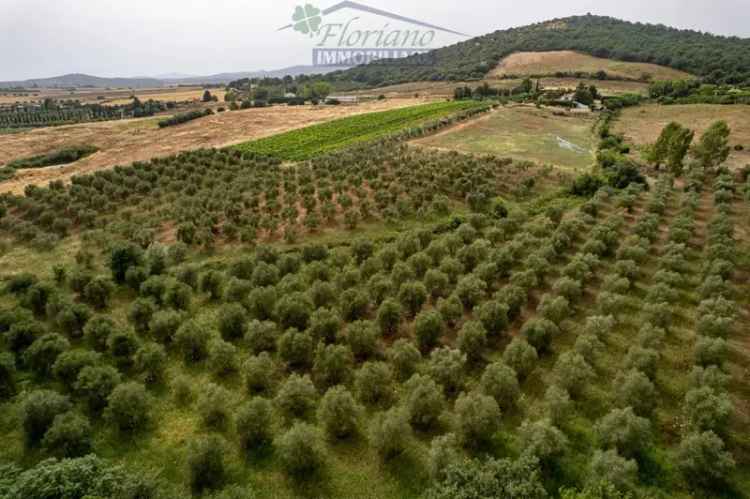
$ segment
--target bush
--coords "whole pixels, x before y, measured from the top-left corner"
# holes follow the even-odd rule
[[[78,375],[75,385],[75,391],[83,400],[91,413],[98,414],[106,406],[109,395],[120,382],[121,378],[119,371],[115,368],[111,366],[87,366],[82,369]]]
[[[248,324],[248,330],[245,336],[245,341],[253,353],[258,353],[275,350],[277,341],[277,328],[275,323],[268,321],[260,322],[262,321],[254,320]]]
[[[598,484],[602,482],[610,484],[615,490],[624,491],[629,491],[633,489],[638,482],[638,466],[635,460],[625,458],[619,455],[615,449],[605,450],[595,450],[588,467],[589,482],[593,484]],[[612,492],[608,491],[600,494],[592,495],[592,499],[598,497],[615,499],[619,497],[626,499],[631,496],[623,496],[613,495]]]
[[[728,424],[734,410],[732,402],[726,393],[722,392],[717,392],[713,389],[709,387],[693,388],[685,394],[684,407],[683,411],[688,425],[690,429],[701,432],[710,431],[719,434],[725,433],[728,429]]]
[[[428,294],[424,284],[412,281],[403,283],[399,288],[398,299],[410,317],[415,317],[427,300]]]
[[[403,399],[404,406],[407,412],[410,423],[420,429],[428,429],[434,426],[441,414],[445,403],[445,399],[442,391],[434,380],[426,375],[414,374],[404,385],[404,389],[405,393]]]
[[[309,368],[312,364],[314,352],[312,337],[307,333],[300,332],[295,329],[288,329],[279,339],[277,343],[277,348],[281,359],[288,363],[291,368]]]
[[[110,254],[109,266],[112,273],[113,279],[116,283],[121,285],[125,283],[125,274],[129,268],[140,264],[142,257],[142,252],[138,247],[133,244],[128,243],[124,243],[115,247]]]
[[[619,407],[632,407],[636,414],[643,416],[650,416],[655,408],[657,399],[656,389],[650,379],[644,374],[637,370],[631,370],[618,374],[615,380],[615,395],[617,403]]]
[[[56,416],[51,425],[44,435],[42,445],[46,451],[59,457],[66,458],[70,458],[82,456],[88,454],[91,448],[91,427],[87,418],[77,413],[70,411]]]
[[[592,364],[599,353],[603,350],[604,346],[600,340],[594,334],[582,334],[576,338],[576,341],[574,346],[574,350],[577,354],[581,355],[588,364]]]
[[[715,365],[719,367],[723,366],[727,359],[729,351],[729,347],[727,341],[722,338],[699,337],[695,345],[695,364],[705,367]]]
[[[461,303],[467,308],[472,308],[480,302],[484,297],[486,290],[486,283],[477,277],[472,275],[468,275],[459,279],[455,289],[456,296],[460,299]]]
[[[553,424],[558,425],[566,420],[570,414],[573,404],[569,394],[566,390],[556,385],[550,385],[545,392],[544,403],[546,416]]]
[[[68,340],[59,334],[53,333],[48,333],[36,339],[24,353],[24,360],[28,367],[39,377],[45,377],[49,375],[55,362],[60,355],[71,347]]]
[[[69,388],[72,388],[80,372],[84,367],[97,365],[100,361],[100,354],[87,350],[75,349],[77,350],[69,350],[59,355],[52,367],[52,372],[54,376]]]
[[[148,423],[150,418],[151,402],[148,394],[145,388],[142,384],[134,382],[129,382],[117,385],[108,397],[107,418],[122,432],[135,432],[143,429]]]
[[[145,382],[150,383],[159,383],[163,381],[167,360],[167,355],[165,349],[159,344],[152,342],[147,342],[142,345],[135,354],[135,366],[138,372],[142,374]]]
[[[282,416],[289,420],[296,418],[305,419],[311,416],[317,403],[318,395],[314,385],[308,375],[301,376],[296,374],[291,374],[281,386],[274,400],[275,404]]]
[[[341,319],[335,311],[325,308],[318,308],[311,316],[308,331],[312,336],[314,340],[329,344],[335,342],[341,326]]]
[[[402,311],[401,305],[396,301],[390,298],[386,298],[379,307],[377,312],[376,321],[383,334],[393,334],[397,332],[401,321]]]
[[[139,348],[140,342],[139,338],[131,331],[123,330],[117,330],[107,339],[107,346],[108,352],[115,361],[118,366],[122,368],[127,368],[133,363],[133,357]]]
[[[359,400],[366,404],[373,404],[386,403],[390,402],[394,395],[393,382],[393,373],[388,365],[383,362],[365,362],[359,370],[355,373],[354,380],[354,388]]]
[[[560,331],[558,327],[550,320],[542,318],[534,318],[525,323],[521,330],[521,334],[528,342],[532,346],[540,353],[544,353],[549,349],[553,337],[558,335]]]
[[[324,466],[327,459],[327,453],[324,442],[319,430],[315,427],[307,423],[297,422],[287,432],[276,439],[275,444],[280,462],[285,472],[295,479],[303,479],[319,472]]]
[[[155,340],[162,344],[168,345],[173,342],[177,333],[181,328],[184,317],[182,313],[170,310],[162,310],[153,314],[153,316],[149,324],[150,331]],[[186,323],[185,328],[195,328],[196,326],[191,323]]]
[[[323,428],[324,432],[331,438],[343,439],[351,436],[357,433],[361,409],[357,404],[351,393],[344,386],[336,386],[328,389],[322,398],[318,410],[318,419]]]
[[[488,335],[494,336],[499,334],[504,331],[508,324],[508,319],[509,307],[503,302],[496,300],[490,300],[475,308],[474,314],[481,323]]]
[[[222,306],[219,311],[219,322],[218,326],[220,334],[225,341],[233,341],[243,338],[246,332],[246,314],[245,309],[240,305],[235,303],[233,304],[227,304]]]
[[[0,401],[10,398],[16,391],[16,374],[15,359],[12,353],[5,352],[0,352]]]
[[[368,358],[376,352],[378,344],[378,331],[372,321],[357,321],[350,324],[347,328],[346,335],[346,340],[356,358]]]
[[[464,370],[467,360],[466,355],[460,351],[449,347],[443,347],[433,351],[430,357],[427,371],[430,376],[443,386],[448,394],[456,393],[463,386],[464,380]]]
[[[396,341],[387,351],[388,358],[398,379],[403,380],[408,379],[415,371],[417,366],[421,360],[421,354],[411,341],[402,338]]]
[[[237,353],[237,349],[233,344],[218,338],[211,340],[208,346],[208,356],[210,367],[214,374],[218,376],[226,376],[237,371],[238,367]]]
[[[212,436],[201,437],[191,442],[188,448],[187,462],[190,488],[196,493],[200,493],[207,489],[212,489],[219,488],[224,482],[226,478],[226,468],[224,458],[226,454],[226,449],[220,437]]]
[[[420,313],[416,318],[414,327],[415,335],[419,348],[424,352],[428,351],[438,344],[439,340],[443,333],[445,328],[442,315],[436,311],[432,310]]]
[[[96,277],[87,284],[83,290],[82,299],[97,310],[102,310],[108,307],[111,296],[114,291],[114,285],[108,279],[101,277]]]
[[[401,408],[392,408],[386,412],[375,415],[369,427],[369,440],[370,444],[375,450],[382,460],[387,461],[403,453],[406,449],[412,434],[412,429],[409,423],[409,417],[406,411]]]
[[[503,362],[514,370],[520,379],[525,379],[534,369],[538,360],[538,355],[536,349],[523,339],[518,338],[514,338],[504,351],[502,358]]]
[[[700,433],[690,433],[681,441],[676,458],[676,466],[682,473],[686,480],[696,485],[707,487],[713,487],[724,483],[736,466],[731,454],[725,448],[724,442],[714,433],[709,431]]]
[[[194,363],[203,360],[208,355],[208,341],[209,335],[195,322],[191,320],[181,324],[174,335],[174,340],[175,344],[182,354],[183,358],[186,363]]]
[[[516,404],[521,392],[517,376],[514,370],[501,362],[494,362],[486,367],[482,375],[480,382],[480,388],[483,393],[493,398],[501,409],[506,410],[513,408]]]
[[[106,350],[109,337],[115,332],[116,326],[113,320],[106,316],[96,316],[88,321],[83,329],[84,337],[92,348],[97,351],[102,352]]]
[[[651,436],[651,424],[649,420],[636,415],[632,408],[628,407],[623,409],[614,409],[598,421],[595,426],[595,430],[600,445],[604,448],[613,448],[626,457],[635,457],[641,455],[650,444]]]
[[[428,465],[430,478],[435,481],[439,482],[445,479],[445,472],[447,468],[459,462],[461,458],[461,453],[458,444],[458,440],[453,432],[444,435],[438,436],[432,440],[428,454]]]
[[[200,290],[208,295],[211,300],[216,301],[222,298],[225,280],[224,274],[215,270],[209,270],[200,277]]]
[[[284,329],[295,328],[301,331],[306,329],[308,325],[310,317],[313,311],[313,304],[305,294],[297,292],[295,293],[286,294],[276,303],[275,314],[278,319],[279,323]]]
[[[43,437],[53,424],[56,417],[71,410],[71,404],[68,398],[55,392],[48,390],[34,390],[22,402],[20,414],[22,426],[27,447],[31,448],[35,447],[42,442]]]
[[[184,375],[177,375],[171,383],[171,390],[177,405],[182,406],[186,406],[192,402],[194,396],[193,389],[194,382],[188,377]]]
[[[446,296],[448,294],[450,287],[450,277],[443,272],[437,269],[432,268],[427,270],[424,277],[424,281],[426,288],[433,299]]]
[[[568,447],[568,440],[562,432],[548,420],[543,419],[535,422],[524,421],[519,430],[519,436],[523,453],[537,459],[543,467],[552,467],[556,465],[559,458],[563,456]]]
[[[317,347],[313,369],[313,373],[316,380],[322,387],[328,387],[340,384],[346,383],[350,375],[353,362],[353,357],[351,349],[346,346],[340,345],[321,345]]]
[[[368,312],[370,304],[369,296],[361,290],[352,288],[344,291],[341,295],[339,300],[342,318],[347,321],[353,321],[365,318]]]
[[[137,298],[130,307],[128,313],[128,319],[138,333],[142,334],[148,331],[153,317],[157,310],[155,303],[151,299],[143,298]]]
[[[277,372],[276,366],[270,355],[266,352],[262,352],[260,355],[249,357],[243,366],[243,370],[246,388],[250,394],[265,393],[270,393],[274,385]]]
[[[483,352],[487,344],[487,333],[481,322],[477,321],[467,321],[462,327],[458,334],[457,343],[460,350],[467,358],[471,362],[476,362],[482,359]]]
[[[501,413],[498,405],[494,398],[480,393],[473,392],[466,394],[461,394],[456,401],[454,410],[457,421],[456,432],[464,447],[478,448],[489,442],[492,437],[499,427]]]
[[[228,427],[231,417],[232,394],[226,389],[219,385],[212,383],[207,383],[198,397],[197,404],[197,409],[202,423],[206,428],[219,431],[223,431]]]
[[[501,459],[463,460],[448,466],[444,471],[444,479],[434,484],[427,491],[425,499],[464,499],[487,498],[543,498],[548,497],[540,473],[538,461],[528,456],[522,456],[517,460]]]
[[[595,373],[591,367],[581,355],[572,351],[565,351],[558,359],[554,367],[555,376],[560,387],[567,390],[574,398],[581,395],[586,386],[588,386],[595,377]]]
[[[241,448],[246,451],[263,448],[271,443],[273,437],[272,430],[273,418],[271,402],[267,399],[259,397],[255,397],[240,407],[237,412],[236,421],[236,429]]]

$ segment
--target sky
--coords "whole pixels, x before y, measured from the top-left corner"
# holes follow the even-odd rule
[[[215,0],[209,1],[167,0],[0,0],[0,81],[47,77],[70,73],[81,73],[111,77],[155,76],[175,73],[197,75],[281,68],[311,62],[311,50],[315,42],[308,36],[293,30],[277,31],[281,27],[292,22],[292,14],[305,0]],[[746,17],[747,0],[540,0],[530,2],[511,0],[440,0],[404,2],[400,0],[358,0],[363,4],[473,36],[559,17],[589,13],[733,36],[750,37],[750,25]],[[364,14],[358,22],[369,23],[373,30],[383,26],[384,20]],[[323,10],[340,0],[306,0]],[[434,40],[433,45],[453,43],[462,39],[451,35]],[[352,17],[357,14],[338,12],[339,17]],[[397,28],[399,22],[393,22],[390,27]]]

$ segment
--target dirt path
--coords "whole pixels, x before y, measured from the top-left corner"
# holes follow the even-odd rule
[[[13,179],[0,183],[0,192],[22,193],[27,185],[44,185],[53,180],[68,181],[72,176],[112,167],[195,149],[226,146],[348,116],[409,106],[424,103],[425,99],[396,99],[370,102],[354,106],[278,106],[221,113],[173,127],[158,129],[158,118],[103,122],[37,129],[16,134],[0,136],[0,165],[15,159],[49,152],[73,144],[90,144],[100,148],[99,152],[75,163],[39,169],[18,171]]]

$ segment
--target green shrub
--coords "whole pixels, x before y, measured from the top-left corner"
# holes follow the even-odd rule
[[[165,349],[159,344],[152,342],[148,342],[141,345],[135,355],[135,368],[143,377],[144,381],[148,383],[159,383],[163,381],[166,368],[167,356]]]
[[[550,320],[542,318],[533,318],[525,323],[521,330],[521,334],[528,342],[532,346],[540,353],[544,353],[549,349],[553,337],[558,335],[560,331],[558,327]]]
[[[111,366],[86,366],[80,370],[75,385],[75,391],[83,400],[91,413],[98,414],[106,406],[109,395],[120,382],[121,376],[118,370]]]
[[[63,458],[69,458],[82,456],[88,454],[91,448],[91,427],[87,418],[75,412],[70,411],[56,416],[53,421],[52,424],[46,432],[42,441],[42,446],[50,453]]]
[[[397,332],[401,322],[402,312],[402,307],[398,302],[390,298],[386,298],[380,305],[377,312],[376,321],[381,330],[382,334],[393,334]]]
[[[106,350],[109,337],[116,331],[116,323],[109,317],[100,315],[94,317],[87,322],[83,330],[84,337],[92,348],[97,351],[102,352]]]
[[[277,438],[274,442],[281,465],[285,472],[294,479],[304,479],[320,472],[325,465],[327,458],[327,452],[322,436],[317,428],[307,423],[297,422],[285,433]]]
[[[512,409],[515,405],[521,393],[519,384],[516,373],[512,368],[501,362],[494,362],[486,367],[480,379],[480,388],[483,393],[493,398],[501,409],[505,410]]]
[[[420,429],[428,429],[434,426],[437,422],[443,410],[445,403],[445,399],[442,391],[435,381],[430,377],[418,374],[414,374],[404,385],[404,390],[403,403],[411,424]]]
[[[244,374],[245,384],[249,394],[265,393],[269,393],[274,385],[277,372],[276,366],[270,355],[266,352],[262,352],[261,354],[248,358],[243,365],[242,370]]]
[[[142,384],[134,382],[128,382],[116,386],[110,394],[108,398],[107,417],[121,432],[126,433],[136,432],[142,430],[148,423],[150,419],[151,405],[151,400],[145,388]]]
[[[184,316],[182,313],[171,310],[162,310],[154,313],[152,318],[149,323],[149,328],[151,333],[155,340],[162,344],[168,345],[173,342],[177,334],[183,323]],[[192,328],[195,326],[192,324],[184,326],[187,328]]]
[[[232,394],[226,389],[214,383],[207,383],[198,396],[197,405],[197,409],[202,423],[206,428],[221,431],[227,428],[231,419],[232,401]]]
[[[248,325],[248,330],[245,336],[245,341],[252,352],[257,354],[263,352],[271,351],[275,350],[278,335],[277,331],[277,327],[275,323],[268,321],[262,322],[257,320],[253,320]]]
[[[126,368],[132,365],[134,356],[140,345],[140,340],[132,331],[126,330],[116,330],[107,338],[107,348],[108,352],[118,366],[122,368]]]
[[[498,405],[494,398],[475,392],[461,394],[456,401],[454,411],[456,418],[456,432],[464,447],[479,448],[488,443],[494,434],[499,428],[501,413]]]
[[[427,352],[437,345],[444,331],[445,327],[442,315],[437,311],[431,310],[420,313],[416,318],[414,325],[414,331],[418,346],[423,352]]]
[[[624,409],[614,409],[597,422],[595,429],[599,443],[604,448],[614,448],[622,455],[626,457],[635,457],[641,455],[650,444],[652,435],[650,421],[636,415],[632,408],[628,407]]]
[[[246,451],[249,451],[262,448],[269,445],[273,439],[272,426],[273,421],[272,406],[271,402],[267,399],[259,397],[255,397],[240,407],[237,412],[236,421],[236,429],[241,448]]]
[[[372,321],[357,321],[348,325],[346,332],[346,340],[356,358],[367,358],[371,356],[376,352],[378,345],[378,339],[379,335],[377,329]]]
[[[483,352],[487,344],[487,333],[481,322],[477,321],[467,321],[462,327],[458,334],[457,343],[460,350],[467,358],[469,361],[474,363],[482,359]]]
[[[354,387],[359,400],[366,404],[371,404],[386,403],[392,400],[394,393],[394,386],[393,373],[390,367],[385,362],[366,362],[362,366],[355,374],[355,378]]]
[[[24,360],[27,366],[39,377],[45,377],[51,374],[54,363],[60,355],[70,348],[70,344],[68,340],[59,334],[53,333],[48,333],[36,339],[24,353]]]
[[[320,308],[311,314],[308,331],[315,340],[330,344],[336,341],[341,325],[341,319],[335,311],[325,308]]]
[[[399,380],[407,380],[416,370],[417,366],[421,360],[421,355],[419,351],[412,342],[403,338],[395,341],[391,347],[387,351],[387,357],[393,368],[396,375]]]
[[[143,298],[137,298],[131,305],[128,312],[128,319],[138,333],[142,334],[148,331],[153,317],[157,313],[157,308],[155,304],[151,299]]]
[[[595,497],[603,497],[615,499],[619,497],[626,499],[631,496],[620,496],[616,495],[610,490],[612,487],[617,491],[621,491],[626,492],[634,489],[638,481],[638,466],[635,460],[622,457],[613,449],[607,450],[596,450],[591,459],[588,468],[590,486],[595,486],[603,482],[612,486],[601,493],[592,493],[592,499]],[[601,490],[598,486],[595,490]]]
[[[71,409],[71,404],[69,398],[49,390],[34,390],[23,400],[20,411],[21,424],[24,434],[26,446],[32,448],[37,446],[41,443],[44,436],[53,424],[56,417],[67,412]]]
[[[357,433],[362,409],[359,407],[351,393],[344,387],[339,385],[328,389],[322,398],[318,410],[318,420],[322,426],[324,431],[329,437],[334,438],[341,439],[349,437]]]
[[[505,364],[514,369],[520,379],[525,379],[534,369],[538,360],[537,350],[525,340],[518,338],[514,338],[503,353],[502,359]]]
[[[317,403],[318,395],[314,385],[308,375],[301,376],[296,374],[291,374],[281,386],[274,400],[275,405],[281,414],[288,420],[296,418],[306,419],[311,416]]]
[[[186,363],[194,363],[203,360],[208,355],[208,349],[209,335],[198,324],[191,320],[181,324],[174,335],[174,343],[182,354],[183,358]]]
[[[728,428],[728,424],[734,410],[733,405],[728,395],[724,392],[718,392],[709,387],[703,387],[692,389],[686,393],[684,403],[683,410],[688,426],[691,430],[700,432],[711,431],[720,435],[726,432]]]
[[[555,377],[560,387],[566,389],[574,398],[581,395],[586,386],[590,385],[596,376],[595,372],[586,361],[582,355],[572,351],[565,351],[558,359],[554,368]]]
[[[287,363],[290,367],[304,369],[308,368],[312,365],[314,353],[313,340],[310,334],[293,329],[289,329],[278,340],[277,347],[280,358]]]
[[[677,451],[676,458],[676,465],[687,481],[696,485],[714,488],[723,485],[735,467],[735,461],[732,456],[725,448],[724,442],[714,432],[691,433],[683,438]]]
[[[353,363],[354,363],[352,351],[349,347],[342,345],[319,345],[316,351],[315,359],[313,367],[313,374],[318,384],[324,387],[329,387],[346,383],[350,376]]]
[[[375,450],[382,460],[387,461],[403,453],[407,448],[412,435],[412,431],[409,421],[409,415],[404,409],[395,407],[385,412],[375,415],[371,421],[368,434],[370,444]]]
[[[96,277],[87,284],[83,290],[82,299],[97,310],[101,310],[107,308],[112,294],[114,291],[114,286],[111,281],[103,277]]]
[[[225,482],[227,473],[225,462],[226,448],[221,439],[214,435],[194,439],[189,445],[187,453],[187,463],[190,487],[195,493],[200,493],[207,489],[217,489]]]
[[[615,379],[615,392],[616,402],[619,407],[632,407],[636,414],[643,416],[650,416],[656,407],[657,395],[653,382],[644,374],[640,371],[636,370],[621,372]]]
[[[567,451],[569,443],[567,437],[549,420],[543,419],[535,422],[524,421],[519,430],[519,435],[521,447],[526,455],[535,457],[542,466],[548,468],[556,465],[558,461]]]

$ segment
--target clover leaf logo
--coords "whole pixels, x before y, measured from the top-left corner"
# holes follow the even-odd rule
[[[310,4],[307,4],[303,7],[298,5],[296,8],[292,18],[294,23],[294,30],[304,34],[308,34],[312,37],[319,32],[322,21],[321,10]]]

